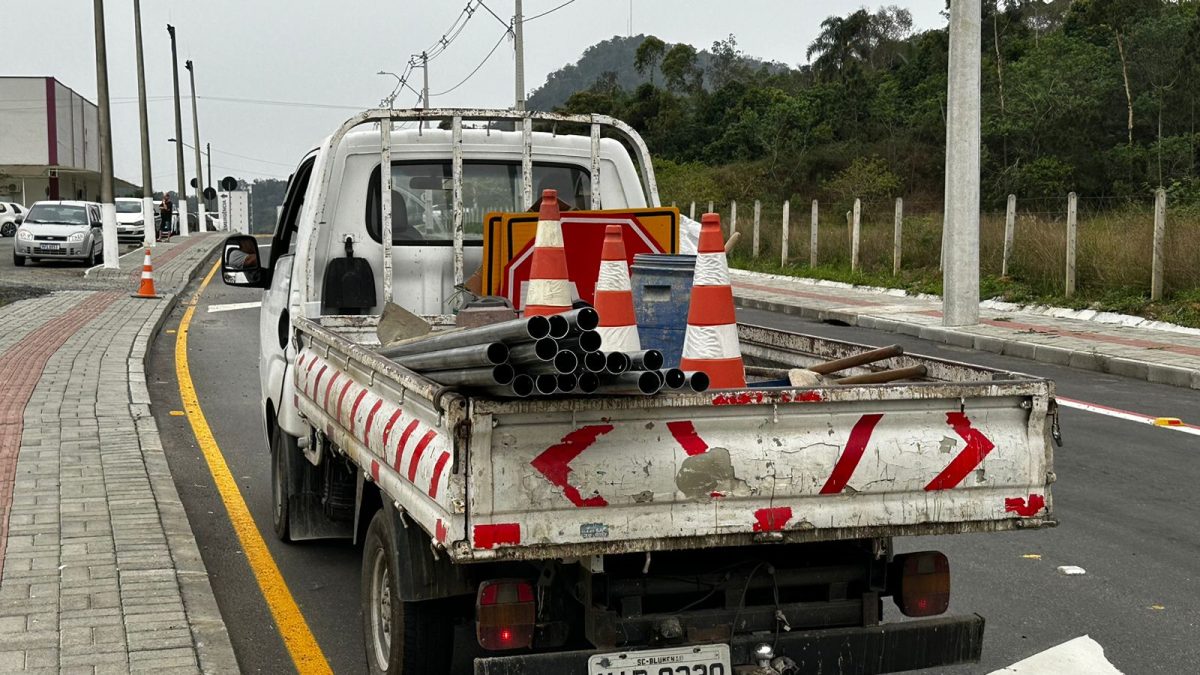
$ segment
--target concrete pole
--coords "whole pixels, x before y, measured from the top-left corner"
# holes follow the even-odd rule
[[[903,198],[897,197],[895,201],[894,232],[893,261],[893,276],[898,276],[901,267],[902,255],[903,204]]]
[[[174,105],[177,173],[178,185],[174,216],[180,236],[188,236],[186,185],[182,140],[182,124],[177,55],[175,30],[174,26],[168,24],[167,29],[171,39],[172,69],[174,89]]]
[[[853,205],[852,214],[851,247],[851,265],[852,271],[856,271],[859,267],[860,234],[861,218],[861,200],[856,198]]]
[[[431,108],[429,90],[429,81],[428,58],[426,52],[422,52],[423,83],[422,96],[423,107],[427,109]]]
[[[708,203],[708,208],[706,212],[707,213],[713,213],[714,211],[714,203],[711,199]]]
[[[761,202],[758,200],[754,200],[754,214],[752,240],[752,249],[753,257],[758,258],[760,251],[760,228]]]
[[[138,90],[142,177],[143,187],[142,209],[144,232],[144,246],[148,248],[155,245],[157,237],[154,225],[154,206],[152,180],[152,171],[147,106],[142,32],[140,12],[140,0],[134,0],[135,46]]]
[[[819,210],[818,199],[813,199],[811,206],[810,237],[810,267],[816,268],[818,259],[818,246]]]
[[[944,228],[945,258],[943,273],[943,326],[963,326],[977,324],[979,319],[979,255],[981,56],[981,0],[951,0],[949,31],[950,36],[947,121],[945,220]]]
[[[1068,200],[1066,244],[1066,267],[1065,296],[1069,298],[1073,296],[1076,290],[1076,260],[1077,238],[1077,196],[1074,191],[1068,194]]]
[[[731,200],[731,204],[730,207],[731,211],[730,216],[730,236],[737,231],[737,209],[735,200]]]
[[[695,221],[695,216],[696,204],[693,200],[690,205],[689,214],[689,219]]]
[[[1006,216],[1005,226],[1001,276],[1007,278],[1009,274],[1009,269],[1014,246],[1015,230],[1016,204],[1016,195],[1010,194],[1007,199]]]
[[[215,187],[212,176],[211,151],[211,143],[206,141],[205,148],[205,156],[207,163],[207,185],[211,187]]]
[[[1165,232],[1166,216],[1166,190],[1160,187],[1155,194],[1152,272],[1151,301],[1158,301],[1162,300],[1164,281]]]
[[[98,104],[98,121],[100,140],[100,154],[101,166],[100,189],[101,215],[103,241],[102,248],[105,268],[119,268],[119,248],[117,238],[116,213],[114,199],[113,176],[112,141],[105,32],[103,0],[93,0]]]
[[[782,221],[781,252],[781,267],[786,267],[788,259],[789,229],[789,216],[790,200],[783,202]]]
[[[513,23],[514,37],[515,61],[515,108],[519,111],[525,110],[524,58],[523,39],[523,23],[522,0],[515,0],[515,10]]]
[[[201,147],[198,122],[197,102],[195,88],[194,65],[190,59],[186,61],[185,66],[189,73],[194,133],[194,150],[196,170],[196,190],[197,198],[198,232],[205,232],[207,228],[206,207],[204,195],[205,184],[201,154]]]

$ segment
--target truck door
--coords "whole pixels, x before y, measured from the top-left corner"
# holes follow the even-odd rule
[[[260,316],[260,384],[264,400],[272,405],[276,412],[277,422],[292,436],[303,436],[305,428],[287,391],[288,366],[295,356],[289,340],[292,334],[289,305],[299,217],[304,201],[315,160],[315,154],[305,158],[290,179],[271,242],[269,257],[272,283],[264,293]]]

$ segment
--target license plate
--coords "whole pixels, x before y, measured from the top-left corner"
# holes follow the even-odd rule
[[[55,251],[61,248],[60,244],[56,243],[48,242],[40,242],[37,244],[37,248],[46,250],[51,251]]]
[[[588,662],[588,675],[732,675],[728,645],[717,644],[593,655]]]

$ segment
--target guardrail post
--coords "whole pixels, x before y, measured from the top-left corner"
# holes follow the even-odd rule
[[[786,268],[788,257],[789,229],[789,210],[790,200],[786,200],[783,204],[782,221],[781,254],[781,266]]]
[[[1162,300],[1163,290],[1164,259],[1166,204],[1166,190],[1160,187],[1155,194],[1153,245],[1151,293],[1151,301],[1158,301]]]
[[[1071,192],[1068,196],[1067,226],[1066,241],[1066,273],[1065,296],[1069,298],[1074,295],[1076,288],[1076,255],[1077,233],[1077,196],[1075,192]]]
[[[819,223],[818,219],[819,213],[818,199],[813,199],[811,206],[810,237],[810,267],[816,267],[818,259],[818,235]]]
[[[895,201],[894,232],[893,261],[893,276],[898,276],[901,267],[902,249],[903,198],[897,197]]]
[[[753,228],[752,237],[752,254],[754,258],[758,258],[760,251],[760,227],[761,205],[760,200],[754,200],[754,207]]]
[[[1001,276],[1008,277],[1009,273],[1009,267],[1014,246],[1016,207],[1016,195],[1010,194],[1007,199],[1006,215]]]
[[[853,205],[852,214],[851,243],[851,267],[852,271],[856,271],[859,266],[860,223],[861,217],[861,200],[856,198]]]

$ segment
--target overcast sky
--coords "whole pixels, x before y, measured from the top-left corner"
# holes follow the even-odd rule
[[[195,61],[201,140],[213,144],[213,176],[286,177],[301,156],[357,109],[376,106],[395,84],[394,78],[375,74],[380,70],[402,72],[410,54],[432,46],[460,14],[468,0],[205,0],[142,0],[154,187],[174,187],[172,83],[167,22],[177,27],[182,94],[189,95],[185,59]],[[806,62],[805,51],[826,15],[848,13],[860,4],[822,0],[632,0],[632,34],[654,34],[668,42],[688,42],[702,49],[732,32],[746,54],[794,65]],[[92,4],[89,0],[3,0],[4,29],[0,60],[0,75],[54,76],[89,99],[96,100]],[[436,96],[460,82],[481,62],[506,30],[499,20],[480,9],[457,38],[430,66],[430,87],[434,106],[509,107],[514,99],[513,48],[507,39],[471,79],[450,94]],[[576,0],[571,4],[525,25],[526,83],[530,91],[542,84],[548,73],[576,60],[587,46],[630,30],[630,0]],[[141,184],[132,0],[105,0],[116,175]],[[911,10],[917,30],[943,26],[944,0],[900,1],[860,5],[873,10],[881,4],[898,4]],[[560,5],[563,0],[524,0],[524,13],[527,18]],[[484,0],[507,23],[513,11],[513,0]],[[190,107],[185,98],[183,116],[185,141],[192,140]],[[396,107],[414,106],[417,96],[406,90],[397,97]],[[253,103],[249,100],[305,103],[301,106]],[[189,178],[195,161],[189,150],[185,158]],[[420,90],[419,71],[411,83]]]

